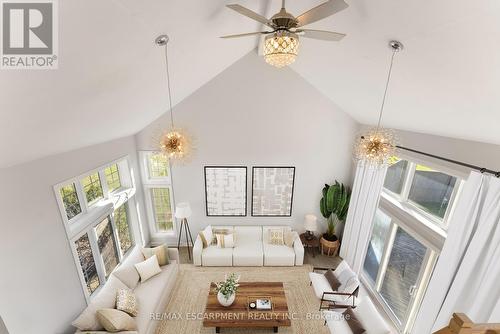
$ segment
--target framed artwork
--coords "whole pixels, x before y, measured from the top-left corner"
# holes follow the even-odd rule
[[[206,211],[206,216],[246,216],[247,212],[247,167],[243,166],[204,166],[205,181]]]
[[[287,216],[291,216],[292,210],[295,171],[295,167],[252,167],[252,216],[257,216],[268,217],[273,216],[278,217]]]

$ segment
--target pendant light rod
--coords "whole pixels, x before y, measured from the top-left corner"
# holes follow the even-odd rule
[[[165,61],[166,65],[167,81],[167,85],[169,101],[170,118],[171,122],[171,127],[173,130],[174,126],[173,112],[172,101],[171,92],[170,75],[169,71],[168,50],[168,46],[169,38],[166,34],[158,36],[155,40],[155,43],[159,46],[164,46],[165,48]]]
[[[378,131],[381,123],[388,89],[391,77],[394,59],[395,54],[403,49],[403,44],[398,41],[393,40],[389,42],[389,46],[392,50],[392,52],[389,69],[388,73],[382,102],[380,110],[379,117],[376,130]]]
[[[282,7],[281,5],[282,9],[285,9],[285,0],[282,0]]]

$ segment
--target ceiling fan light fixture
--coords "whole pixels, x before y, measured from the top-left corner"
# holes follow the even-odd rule
[[[299,38],[297,34],[284,30],[279,30],[267,36],[264,41],[264,57],[266,62],[271,65],[279,68],[290,65],[295,61],[298,54],[299,44]]]

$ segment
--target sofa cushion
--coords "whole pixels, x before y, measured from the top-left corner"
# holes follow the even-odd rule
[[[293,248],[288,247],[285,245],[273,245],[266,243],[263,244],[264,258],[264,266],[295,266],[295,253]]]
[[[372,302],[368,296],[364,296],[362,301],[359,304],[353,311],[359,321],[363,324],[364,328],[368,329],[370,334],[387,334],[392,333],[385,321]]]
[[[335,267],[334,273],[337,278],[339,278],[340,274],[346,269],[350,269],[350,267],[349,266],[345,260],[342,260],[336,268]]]
[[[142,254],[142,248],[139,244],[133,247],[133,248],[125,257],[122,262],[120,266],[128,266],[132,265],[132,266],[137,263],[144,261],[144,257]]]
[[[132,331],[137,329],[136,323],[132,317],[126,313],[122,311],[114,309],[101,309],[97,311],[97,317],[99,321],[106,331],[113,333],[121,331]]]
[[[263,243],[268,244],[269,242],[269,230],[271,229],[282,228],[284,233],[291,231],[291,227],[289,226],[275,225],[277,226],[263,226],[262,229],[262,237]]]
[[[178,266],[175,260],[168,265],[161,268],[161,272],[147,281],[138,285],[134,292],[139,305],[139,312],[136,318],[137,327],[139,333],[149,333],[148,328],[149,326],[153,326],[158,323],[150,320],[152,315],[158,312],[163,312],[164,309],[158,311],[158,305],[166,298],[167,294],[171,293],[171,288],[177,276]]]
[[[263,250],[261,242],[250,243],[238,244],[233,250],[233,266],[263,266]]]
[[[161,273],[161,269],[158,263],[158,261],[156,255],[153,255],[153,256],[142,262],[135,264],[135,268],[136,268],[140,276],[141,280],[141,282],[145,282],[152,277],[160,273]]]
[[[165,244],[152,248],[142,248],[142,253],[144,257],[144,259],[148,259],[154,255],[156,255],[158,262],[159,265],[162,266],[169,264],[168,246]]]
[[[137,285],[140,279],[139,273],[138,273],[136,268],[132,265],[123,265],[119,267],[111,274],[118,278],[121,282],[128,286],[130,289],[134,289]]]
[[[215,245],[211,245],[203,249],[202,256],[202,266],[232,266],[233,248],[219,248]]]
[[[138,312],[138,305],[137,300],[133,291],[131,290],[119,289],[117,293],[116,302],[116,309],[125,312],[134,317],[137,316]]]
[[[236,246],[247,244],[251,244],[262,243],[262,227],[258,226],[235,226],[234,228],[235,240]]]
[[[116,297],[118,289],[127,289],[128,287],[117,278],[111,274],[106,283],[92,300],[88,306],[72,324],[74,326],[80,330],[85,331],[92,330],[96,331],[99,330],[103,330],[103,326],[99,322],[96,315],[96,311],[99,309],[108,308],[114,308],[116,303]]]

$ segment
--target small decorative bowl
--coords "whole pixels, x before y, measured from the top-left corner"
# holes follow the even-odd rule
[[[249,306],[251,309],[255,309],[256,307],[256,303],[255,302],[251,302],[249,305]]]

